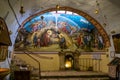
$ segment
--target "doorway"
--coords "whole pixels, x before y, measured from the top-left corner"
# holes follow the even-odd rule
[[[65,58],[65,68],[66,70],[70,70],[74,69],[74,57],[71,55],[66,55]]]

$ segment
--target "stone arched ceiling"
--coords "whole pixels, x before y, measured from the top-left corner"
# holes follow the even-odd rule
[[[14,9],[20,24],[27,18],[32,15],[38,12],[43,11],[47,9],[55,7],[57,4],[61,6],[67,6],[75,9],[80,10],[88,14],[100,23],[101,25],[107,33],[108,35],[112,35],[111,31],[115,31],[115,34],[120,33],[120,27],[119,29],[120,21],[119,23],[120,15],[120,1],[118,0],[97,0],[98,1],[100,5],[99,6],[99,14],[96,14],[94,13],[97,8],[96,5],[96,0],[14,0],[10,0],[10,2],[13,8]],[[8,0],[1,0],[0,3],[0,17],[4,18],[8,26],[8,29],[12,31],[14,33],[11,36],[13,42],[11,43],[14,43],[15,38],[18,26],[16,22],[15,18],[12,11],[11,10],[8,4]],[[21,17],[21,14],[19,12],[21,5],[24,7],[25,12]],[[107,24],[106,27],[104,27],[103,23],[104,25],[105,22]],[[106,18],[104,16],[105,14]]]

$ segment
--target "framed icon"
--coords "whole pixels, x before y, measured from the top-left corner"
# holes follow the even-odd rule
[[[112,36],[113,40],[114,47],[115,51],[116,54],[120,54],[120,34],[116,34]]]

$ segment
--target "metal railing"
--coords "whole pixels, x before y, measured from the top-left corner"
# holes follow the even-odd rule
[[[23,51],[25,54],[38,63],[39,69],[39,79],[41,79],[41,73],[40,66],[40,62],[35,58],[29,54],[27,52]]]
[[[26,49],[22,49],[21,51],[23,52],[32,59],[38,63],[39,67],[39,79],[41,79],[41,71],[40,64],[39,60],[38,60],[32,56],[31,55],[31,54],[39,58],[49,59],[53,59],[53,57],[49,57],[37,55],[33,53],[33,52]],[[30,53],[30,54],[29,55],[29,53]]]
[[[37,59],[30,55],[29,53],[32,53],[33,55],[33,52],[28,50],[25,48],[19,48],[19,50],[20,50],[32,59],[36,62],[38,63],[39,67],[39,79],[41,79],[41,74],[40,63]]]

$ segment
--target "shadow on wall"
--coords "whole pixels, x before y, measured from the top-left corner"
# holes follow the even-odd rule
[[[120,9],[120,1],[118,0],[109,0],[111,3],[119,7]]]

